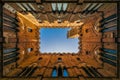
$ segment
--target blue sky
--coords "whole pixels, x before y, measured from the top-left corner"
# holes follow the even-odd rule
[[[78,46],[78,40],[79,42],[78,38],[70,39],[68,38],[67,40],[67,31],[70,29],[68,28],[41,28],[40,31],[40,52],[44,53],[45,52],[50,53],[48,52],[53,53],[55,52],[60,53],[58,52],[63,53],[63,52],[68,53],[66,52],[74,53],[72,52],[76,53],[80,50],[78,48],[79,44]]]

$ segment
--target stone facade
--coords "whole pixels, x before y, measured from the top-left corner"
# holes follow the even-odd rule
[[[18,12],[15,14],[12,13],[8,10],[4,9],[3,12],[3,35],[4,39],[3,48],[3,76],[8,77],[24,77],[26,78],[33,77],[35,78],[30,78],[30,80],[78,80],[87,80],[88,78],[105,77],[113,77],[113,78],[117,77],[118,72],[117,63],[117,40],[116,42],[117,34],[117,12],[117,4],[114,3],[110,4],[106,3],[101,7],[100,7],[98,11],[93,14],[92,13],[90,17],[84,19],[83,22],[85,23],[81,24],[78,25],[81,25],[76,27],[78,28],[73,28],[67,33],[71,34],[67,37],[70,38],[74,38],[78,37],[80,41],[78,42],[80,51],[76,54],[69,54],[61,53],[63,54],[55,53],[51,54],[43,53],[45,54],[40,53],[39,49],[40,39],[39,34],[40,36],[39,30],[43,27],[42,23],[38,23],[36,19],[32,16],[34,15],[29,15],[29,13],[22,13]],[[57,77],[53,77],[52,74],[54,69],[58,70],[57,71]],[[66,69],[69,76],[65,77],[64,78],[63,73],[64,69]],[[56,25],[59,23],[53,22],[52,25]],[[72,19],[76,19],[76,17],[71,17]],[[89,16],[91,14],[89,14],[85,16]],[[96,79],[94,80],[98,80],[100,79]],[[65,29],[65,26],[61,26],[64,27]],[[78,9],[77,7],[76,10]],[[58,27],[60,26],[55,26]],[[13,80],[16,78],[12,79]]]

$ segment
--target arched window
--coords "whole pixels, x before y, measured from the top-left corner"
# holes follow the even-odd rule
[[[61,62],[63,60],[60,58],[58,58],[58,62]]]
[[[68,77],[68,72],[66,68],[64,66],[63,70],[60,65],[57,70],[56,68],[57,67],[53,68],[52,73],[52,77]]]
[[[52,72],[52,77],[57,77],[57,69],[55,67]]]
[[[63,77],[68,77],[68,72],[66,68],[64,68],[63,71]]]
[[[117,64],[117,60],[116,53],[117,55],[117,50],[115,50],[109,49],[105,48],[100,49],[104,52],[101,54],[102,58],[101,60],[104,62],[105,62],[111,65],[116,66]]]
[[[34,48],[28,48],[28,52],[31,52],[33,49]]]
[[[94,77],[92,75],[86,67],[81,67],[87,75],[89,77]]]
[[[80,61],[80,58],[77,58],[78,61]]]
[[[108,49],[106,48],[102,48],[101,50],[108,53],[115,54],[117,53],[117,50]]]
[[[6,53],[14,52],[17,51],[17,48],[11,48],[7,49],[4,49],[3,51],[4,55]]]

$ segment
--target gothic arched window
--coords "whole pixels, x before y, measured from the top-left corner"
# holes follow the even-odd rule
[[[59,66],[57,70],[55,66],[55,68],[53,68],[52,73],[52,77],[68,77],[68,73],[67,68],[64,67],[62,70],[61,66]]]
[[[63,77],[68,77],[68,72],[66,68],[64,68],[63,71]]]
[[[117,56],[117,50],[115,50],[109,49],[105,48],[100,49],[104,52],[101,54],[102,58],[102,61],[112,65],[115,66],[117,65],[117,59],[116,54]]]
[[[52,72],[52,77],[57,77],[57,69],[55,67]]]

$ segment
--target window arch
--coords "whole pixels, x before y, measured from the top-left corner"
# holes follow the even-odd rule
[[[52,73],[52,77],[57,77],[57,69],[55,68],[53,68]]]
[[[58,58],[58,62],[61,62],[62,60],[62,58]]]
[[[117,50],[115,50],[105,48],[100,49],[104,52],[101,53],[102,58],[101,59],[102,61],[111,65],[116,66],[117,64],[116,60],[117,61],[116,53],[117,55]]]
[[[69,76],[68,73],[67,68],[64,67],[63,69],[60,65],[58,68],[54,67],[52,71],[52,77],[68,77]]]
[[[63,71],[63,77],[68,77],[68,72],[66,68],[64,68]]]

